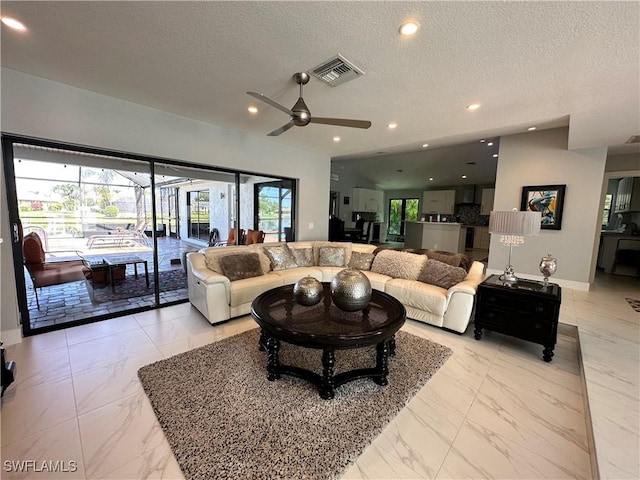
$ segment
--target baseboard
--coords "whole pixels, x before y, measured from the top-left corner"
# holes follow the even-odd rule
[[[14,328],[16,329],[7,330],[0,332],[0,339],[4,346],[12,345],[14,344],[21,343],[22,339],[22,332],[20,328]]]
[[[553,278],[549,280],[553,283],[555,283],[564,288],[580,291],[590,291],[590,283],[586,282],[580,282],[558,278]],[[515,273],[518,277],[529,280],[542,281],[543,277],[534,275]],[[487,275],[495,274],[500,275],[504,273],[504,270],[487,269],[486,271]]]

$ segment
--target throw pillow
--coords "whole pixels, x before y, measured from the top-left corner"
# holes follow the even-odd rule
[[[374,272],[386,275],[395,278],[399,278],[411,280],[416,280],[423,268],[427,260],[427,256],[392,250],[381,250],[375,257],[371,269]]]
[[[471,258],[464,254],[444,251],[438,250],[429,249],[425,252],[429,258],[435,260],[451,265],[455,267],[460,267],[464,268],[467,272],[469,271],[473,262]]]
[[[260,276],[263,274],[261,264],[258,255],[255,253],[250,253],[248,254],[232,254],[221,257],[219,261],[224,275],[231,281]]]
[[[314,266],[313,257],[313,248],[290,248],[291,251],[298,266]]]
[[[345,249],[336,247],[319,247],[319,266],[331,266],[340,267],[345,266]]]
[[[264,251],[271,261],[271,264],[274,271],[298,267],[298,266],[290,250],[286,244],[268,247],[267,246],[263,247]]]
[[[349,242],[340,242],[318,241],[313,242],[314,265],[319,265],[319,252],[320,248],[329,247],[344,248],[344,260],[346,266],[350,260],[352,249],[352,244]]]
[[[429,259],[423,269],[418,278],[419,281],[438,286],[445,289],[448,289],[460,282],[466,277],[467,273],[465,269],[461,267],[456,267],[433,259]]]
[[[351,259],[348,265],[349,268],[361,270],[370,270],[375,256],[371,253],[364,253],[352,251]]]

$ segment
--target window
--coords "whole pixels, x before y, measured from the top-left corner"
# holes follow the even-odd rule
[[[418,211],[419,199],[415,198],[408,198],[406,199],[391,199],[389,205],[389,222],[388,233],[391,235],[405,235],[405,221],[418,221]]]
[[[611,194],[606,194],[604,202],[603,212],[602,223],[603,226],[607,226],[610,220],[611,210],[613,195]]]

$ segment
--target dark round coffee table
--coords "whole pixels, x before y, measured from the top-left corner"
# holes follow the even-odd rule
[[[251,314],[261,328],[260,348],[268,350],[267,377],[271,382],[285,374],[305,379],[317,386],[323,399],[333,399],[335,388],[347,382],[360,378],[368,377],[381,386],[388,385],[388,354],[395,354],[395,334],[405,323],[406,309],[396,298],[375,289],[368,307],[359,312],[346,312],[332,304],[329,283],[324,283],[323,298],[319,304],[309,307],[298,304],[293,297],[293,285],[287,285],[270,290],[257,297],[252,304]],[[322,349],[322,376],[301,367],[280,364],[278,354],[281,341],[309,348]],[[364,347],[376,344],[376,365],[372,368],[362,368],[334,375],[335,350]]]

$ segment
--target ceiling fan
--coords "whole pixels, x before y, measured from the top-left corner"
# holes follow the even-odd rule
[[[366,129],[371,126],[371,121],[318,117],[312,116],[307,106],[302,97],[303,85],[307,84],[310,78],[308,74],[304,72],[293,74],[293,78],[300,86],[300,93],[299,98],[293,107],[289,109],[274,101],[262,94],[254,92],[246,92],[250,95],[286,113],[290,116],[290,121],[281,127],[269,133],[268,136],[278,136],[294,126],[305,126],[312,123],[350,127]]]

